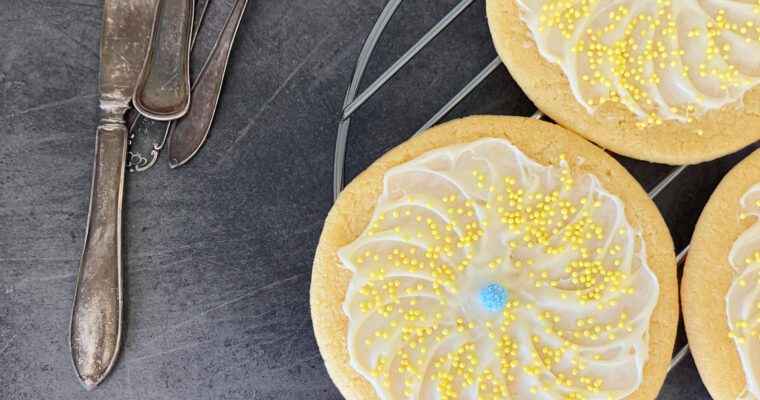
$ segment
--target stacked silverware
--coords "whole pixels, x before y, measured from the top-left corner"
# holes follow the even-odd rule
[[[100,53],[100,122],[97,128],[92,188],[85,241],[76,287],[70,330],[70,344],[73,363],[78,376],[87,389],[93,389],[107,376],[116,359],[121,342],[123,297],[122,282],[121,222],[125,170],[142,171],[154,165],[160,151],[168,140],[169,163],[172,168],[180,166],[193,157],[205,140],[212,123],[233,41],[248,0],[235,0],[215,43],[203,66],[191,86],[189,64],[191,51],[209,0],[104,0],[103,34]],[[129,144],[140,136],[163,137],[151,144],[150,154],[142,155],[145,151],[129,149]],[[131,118],[128,130],[125,118],[131,104],[140,113]]]

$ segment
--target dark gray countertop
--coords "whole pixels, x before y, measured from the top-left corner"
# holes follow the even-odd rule
[[[308,297],[312,258],[325,216],[332,202],[332,164],[336,130],[345,90],[363,41],[384,5],[384,0],[251,1],[238,34],[217,116],[207,143],[189,164],[170,172],[164,155],[149,172],[127,175],[126,187],[124,247],[126,290],[124,344],[111,376],[96,390],[87,393],[77,381],[69,356],[68,329],[73,291],[84,234],[97,118],[97,75],[102,6],[99,0],[3,0],[0,39],[0,399],[340,399],[326,372],[312,333]],[[470,8],[358,112],[352,123],[346,172],[349,179],[390,148],[402,142],[494,57],[481,0]],[[722,175],[739,157],[735,156],[691,168],[657,199],[680,249],[687,243],[700,209]],[[457,2],[441,0],[432,8],[429,1],[404,2],[382,37],[368,69],[365,85],[384,70]],[[476,113],[530,115],[534,108],[501,66],[447,118]],[[689,357],[670,374],[660,399],[709,398]],[[621,159],[648,190],[671,168]],[[198,48],[209,49],[212,35],[202,36]],[[221,19],[210,14],[209,27],[219,26]],[[230,1],[212,0],[220,8]]]

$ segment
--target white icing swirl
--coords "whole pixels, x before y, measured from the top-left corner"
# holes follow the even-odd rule
[[[729,262],[736,271],[730,288],[726,296],[726,306],[730,335],[733,339],[739,353],[745,376],[746,388],[739,398],[746,399],[760,399],[760,265],[760,208],[760,184],[756,184],[745,193],[741,199],[742,211],[741,218],[755,218],[754,223],[740,235],[733,245],[729,254]]]
[[[658,124],[665,120],[692,121],[690,114],[735,103],[740,107],[743,94],[760,82],[760,5],[756,2],[732,0],[517,0],[521,9],[521,17],[527,24],[542,56],[561,67],[577,100],[591,113],[601,103],[607,101],[620,102],[639,117],[640,126]]]
[[[341,263],[353,272],[343,308],[348,317],[348,350],[352,367],[371,382],[381,399],[470,399],[481,398],[540,399],[568,398],[601,399],[626,397],[639,387],[648,353],[650,318],[660,292],[656,277],[647,266],[643,239],[627,222],[621,200],[603,189],[593,175],[572,176],[564,159],[560,168],[537,164],[504,139],[487,139],[437,149],[385,173],[384,188],[368,228],[352,243],[338,250]],[[494,282],[508,291],[509,300],[500,312],[491,312],[478,298],[482,289]]]

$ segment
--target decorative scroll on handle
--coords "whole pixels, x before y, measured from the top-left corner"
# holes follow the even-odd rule
[[[191,103],[189,111],[182,119],[172,122],[169,134],[169,145],[170,167],[175,168],[187,162],[198,150],[205,140],[213,120],[227,64],[236,33],[247,4],[248,0],[236,0],[225,24],[207,60],[193,85]]]
[[[127,141],[127,130],[124,123],[105,118],[97,129],[96,149],[89,214],[84,250],[81,261],[72,314],[70,337],[73,362],[78,375],[85,387],[92,389],[103,380],[110,370],[118,353],[121,335],[122,303],[121,218]]]

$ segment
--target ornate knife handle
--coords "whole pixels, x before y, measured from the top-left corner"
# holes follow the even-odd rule
[[[112,367],[119,349],[121,335],[122,305],[121,216],[128,131],[124,124],[123,117],[126,106],[108,110],[103,106],[104,116],[97,130],[92,187],[85,243],[76,288],[71,324],[70,336],[72,356],[77,373],[87,389],[91,389],[101,382]]]

